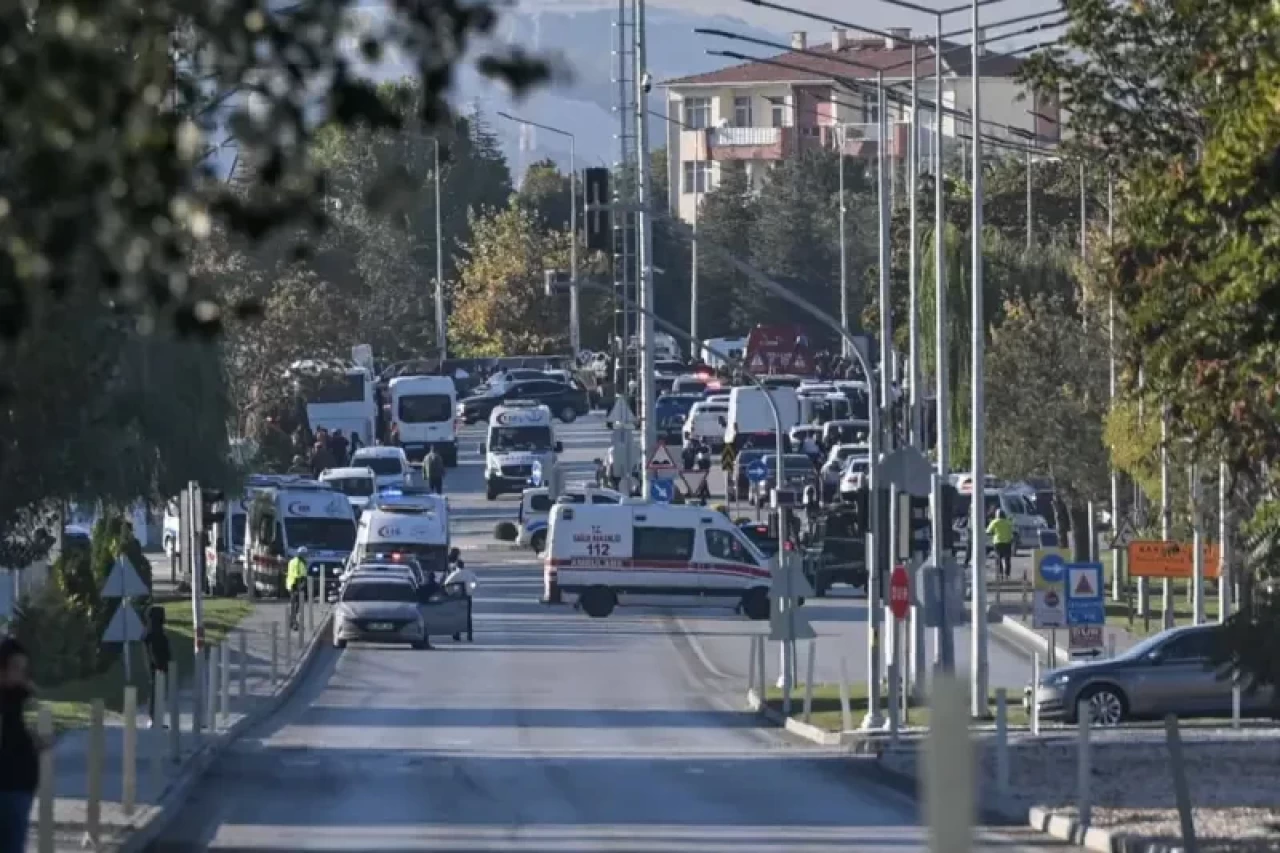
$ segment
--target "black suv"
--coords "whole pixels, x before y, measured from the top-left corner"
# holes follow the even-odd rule
[[[579,416],[587,414],[590,410],[589,398],[585,390],[552,379],[535,379],[511,384],[498,394],[475,396],[464,399],[459,406],[462,419],[468,425],[487,420],[496,407],[510,401],[519,400],[528,400],[548,407],[554,416],[566,423],[571,423]]]

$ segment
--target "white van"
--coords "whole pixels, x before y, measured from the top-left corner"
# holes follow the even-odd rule
[[[1047,521],[1039,513],[1035,503],[1015,487],[1008,486],[1003,480],[988,475],[984,491],[984,517],[989,518],[996,509],[1001,509],[1013,523],[1015,530],[1015,550],[1039,548],[1041,530],[1050,529]],[[974,478],[970,473],[950,477],[960,496],[957,506],[959,527],[959,541],[963,549],[968,547],[968,522],[974,488]],[[990,551],[991,544],[988,538],[987,544]]]
[[[521,493],[529,485],[536,463],[546,477],[563,447],[555,438],[552,416],[549,407],[530,401],[509,401],[494,408],[490,418],[486,441],[481,450],[485,457],[486,498],[491,501],[504,493]]]
[[[285,568],[300,547],[306,547],[309,576],[318,580],[323,566],[331,589],[336,589],[344,566],[354,546],[356,533],[354,513],[345,495],[324,483],[298,480],[259,490],[250,503],[247,552],[250,576],[248,586],[252,594],[287,597]]]
[[[694,404],[686,418],[682,431],[683,440],[686,445],[696,440],[700,443],[709,445],[715,451],[719,451],[724,446],[727,419],[729,408],[728,404],[710,401],[704,401]]]
[[[519,529],[517,544],[523,547],[530,547],[537,553],[541,553],[546,543],[549,518],[553,503],[548,488],[540,487],[524,490],[517,521]],[[605,505],[615,505],[621,502],[622,496],[620,492],[590,484],[573,484],[566,487],[558,502],[579,505],[587,503]]]
[[[389,381],[391,423],[397,428],[401,446],[410,462],[421,461],[433,446],[443,458],[447,467],[457,466],[457,446],[454,415],[457,404],[457,391],[453,380],[445,376],[418,376],[399,376]]]
[[[362,513],[376,490],[376,474],[370,467],[342,467],[329,469],[321,472],[319,480],[345,495],[357,518]]]
[[[369,446],[360,448],[353,453],[350,460],[350,467],[371,469],[375,475],[377,489],[401,487],[411,483],[413,470],[403,449],[399,447],[387,446]]]
[[[548,600],[555,600],[554,591],[572,597],[591,618],[606,618],[621,601],[640,603],[649,598],[715,598],[734,602],[749,619],[760,620],[769,618],[771,563],[723,513],[697,506],[626,503],[615,506],[557,504],[551,511],[547,553],[544,564],[544,583]]]
[[[450,540],[448,503],[444,498],[436,496],[388,497],[382,494],[360,518],[351,564],[356,565],[373,555],[381,553],[401,553],[414,555],[425,571],[435,572],[441,582],[448,573]]]
[[[764,395],[765,391],[755,387],[734,387],[730,393],[730,401],[724,442],[739,446],[748,438],[754,439],[758,445],[762,440],[771,442],[775,433],[775,422],[772,411]],[[768,392],[778,410],[783,431],[787,431],[800,423],[800,408],[797,393],[794,388],[784,387],[771,388]]]
[[[739,362],[743,361],[748,341],[746,337],[732,338],[723,337],[705,339],[701,351],[701,358],[704,363],[717,368],[727,365],[721,355]]]
[[[833,421],[847,420],[851,417],[852,408],[848,399],[842,394],[831,392],[811,392],[801,389],[799,393],[800,413],[801,423],[809,425],[824,424]]]

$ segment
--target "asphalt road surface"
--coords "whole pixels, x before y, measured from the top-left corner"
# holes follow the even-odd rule
[[[480,576],[475,644],[445,642],[432,652],[355,645],[341,652],[326,647],[293,699],[219,759],[152,851],[224,850],[497,851],[682,851],[891,851],[927,849],[914,802],[881,784],[871,763],[790,740],[740,710],[741,680],[716,676],[672,613],[654,609],[624,608],[605,621],[536,603],[540,580],[537,565],[526,554],[473,551],[468,562]],[[461,525],[482,525],[501,510],[513,515],[515,497],[489,504],[480,492],[481,472],[472,447],[447,482]],[[567,463],[589,465],[603,439],[598,420],[562,430]],[[1014,837],[987,838],[988,846],[1009,849],[1062,849],[1016,829]],[[699,610],[685,614],[699,626],[717,624],[741,632],[746,625],[727,611]]]

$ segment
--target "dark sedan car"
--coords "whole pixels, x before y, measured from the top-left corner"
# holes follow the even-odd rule
[[[528,400],[547,406],[555,417],[566,423],[571,423],[579,416],[586,414],[591,410],[587,391],[561,382],[548,379],[515,382],[498,393],[465,398],[459,405],[459,413],[466,425],[488,420],[495,407],[510,401],[519,400]]]

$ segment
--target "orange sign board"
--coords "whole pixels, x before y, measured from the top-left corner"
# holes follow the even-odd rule
[[[1193,577],[1193,546],[1189,543],[1154,541],[1132,541],[1127,547],[1127,570],[1130,577],[1188,579]],[[1209,543],[1204,546],[1204,565],[1206,578],[1217,578],[1220,572],[1219,551],[1217,544]]]

